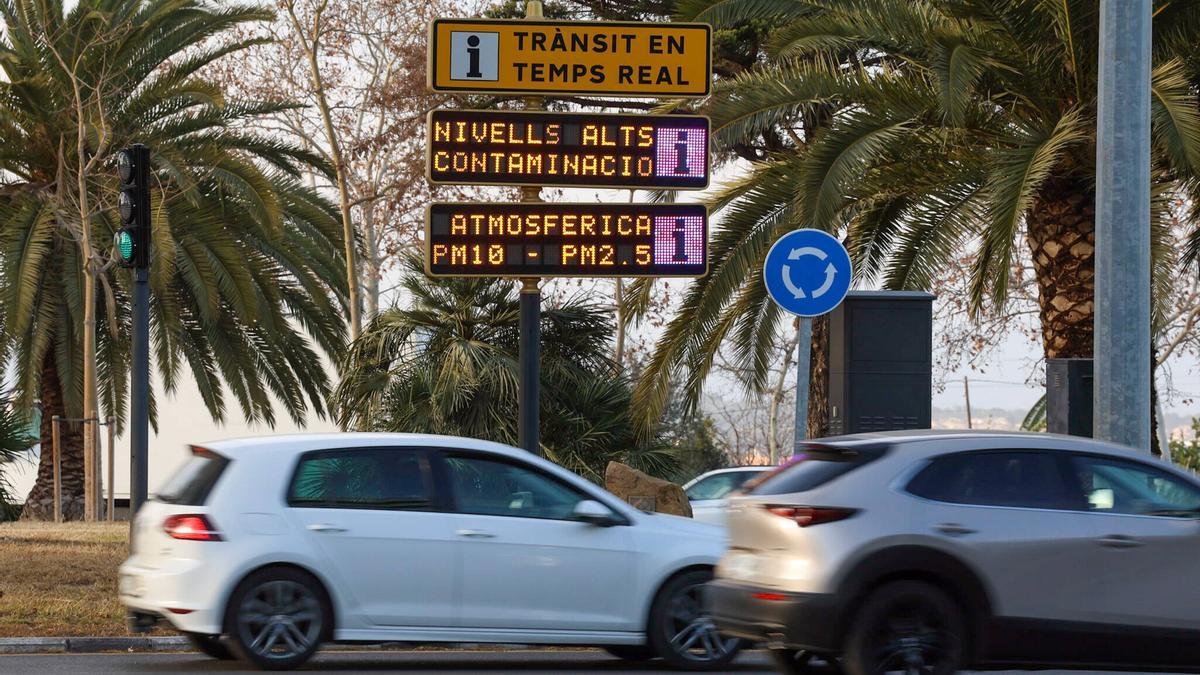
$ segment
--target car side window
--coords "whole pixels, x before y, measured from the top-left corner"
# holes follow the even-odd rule
[[[471,455],[449,456],[445,460],[458,511],[469,514],[564,520],[573,520],[576,504],[591,497],[549,476],[514,464]]]
[[[747,476],[742,473],[731,472],[729,473],[717,474],[701,480],[687,489],[686,493],[689,500],[714,500],[723,498],[746,481]]]
[[[931,500],[959,504],[1048,509],[1074,509],[1080,506],[1081,499],[1063,474],[1060,462],[1054,454],[1043,452],[970,452],[938,457],[932,461],[911,480],[906,489],[911,493]]]
[[[305,454],[300,460],[288,492],[288,505],[296,507],[379,509],[428,509],[433,501],[429,468],[423,451],[417,450],[372,448],[323,451]]]
[[[1155,467],[1138,462],[1104,457],[1079,455],[1072,458],[1072,464],[1091,511],[1128,515],[1139,515],[1184,518],[1200,518],[1200,488],[1181,478]]]

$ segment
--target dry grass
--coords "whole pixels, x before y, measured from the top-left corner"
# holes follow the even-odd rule
[[[127,555],[128,523],[18,523],[0,523],[0,637],[33,636],[57,637],[98,635],[103,636],[126,635],[124,611],[117,598],[117,568]]]

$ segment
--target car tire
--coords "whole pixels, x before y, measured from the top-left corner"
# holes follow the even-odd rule
[[[648,626],[648,643],[654,652],[672,667],[678,669],[698,671],[714,670],[724,667],[734,659],[741,647],[741,640],[720,635],[704,605],[704,587],[712,578],[711,570],[693,570],[673,577],[661,588],[652,605]]]
[[[657,654],[649,646],[643,645],[606,645],[601,648],[609,654],[619,659],[634,662],[643,662],[650,661],[657,658]]]
[[[220,635],[209,635],[197,633],[185,633],[186,636],[193,647],[198,651],[212,658],[219,660],[235,660],[235,656],[226,642],[222,641]]]
[[[842,662],[847,675],[874,675],[895,670],[947,675],[955,673],[964,665],[967,643],[964,614],[957,604],[944,592],[931,584],[915,581],[899,581],[884,585],[869,595],[855,615],[847,635]]]
[[[288,566],[260,569],[251,574],[238,585],[231,597],[226,613],[226,627],[234,654],[263,670],[286,670],[296,668],[310,659],[325,639],[332,634],[332,613],[328,598],[317,580],[303,571]]]

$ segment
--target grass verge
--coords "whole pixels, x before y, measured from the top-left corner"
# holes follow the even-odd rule
[[[128,553],[128,523],[52,523],[17,522],[0,524],[0,637],[55,637],[127,635],[123,608],[117,597],[117,569]]]

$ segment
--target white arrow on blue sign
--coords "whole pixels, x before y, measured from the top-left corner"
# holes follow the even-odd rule
[[[769,295],[784,311],[804,317],[814,317],[828,313],[838,306],[849,291],[853,268],[847,250],[835,237],[823,231],[814,229],[800,229],[786,234],[774,243],[767,255],[764,267],[764,280]]]

